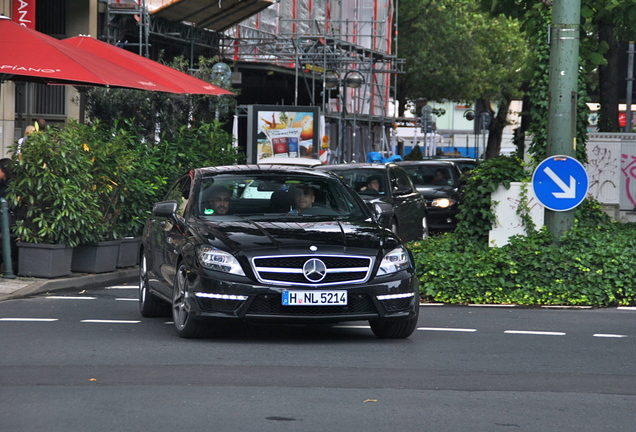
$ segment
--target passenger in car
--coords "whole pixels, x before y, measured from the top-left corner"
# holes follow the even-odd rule
[[[209,196],[208,205],[204,211],[205,215],[224,215],[228,214],[230,205],[230,193],[228,189],[222,186],[212,186],[208,191]]]

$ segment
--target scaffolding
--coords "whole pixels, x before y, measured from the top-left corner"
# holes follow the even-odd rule
[[[391,133],[394,121],[393,113],[389,111],[389,102],[395,95],[394,75],[403,72],[404,62],[392,53],[393,0],[281,0],[274,5],[225,32],[221,37],[220,53],[227,61],[265,63],[287,68],[294,71],[296,95],[301,84],[311,89],[322,88],[321,95],[312,94],[312,104],[321,107],[325,120],[325,133],[329,138],[334,162],[363,161],[369,151],[391,152]],[[346,86],[344,77],[354,71],[364,76],[362,86],[354,89]],[[327,90],[327,79],[337,76],[338,82],[334,90]]]
[[[160,19],[147,12],[147,7],[170,6],[180,3],[174,0],[167,3],[163,0],[109,0],[106,18],[108,43],[117,43],[123,31],[121,26],[123,15],[134,16],[138,22],[140,54],[148,56],[148,36],[167,37],[191,41],[191,47],[196,44],[215,45],[219,57],[230,63],[270,65],[287,70],[293,76],[295,93],[293,105],[298,105],[299,89],[306,89],[310,96],[311,105],[320,107],[325,120],[323,133],[328,137],[333,162],[364,161],[370,151],[381,151],[388,155],[393,152],[395,114],[390,108],[390,101],[395,99],[395,76],[403,71],[405,61],[393,54],[394,6],[398,0],[279,0],[275,2],[261,1],[273,4],[237,25],[219,33],[196,27],[196,23],[183,24]],[[215,0],[214,6],[228,14],[233,14],[236,1],[230,0]],[[210,7],[209,2],[192,0],[181,5],[192,11],[202,11]],[[362,75],[363,81],[359,88],[347,87],[345,78],[354,71]],[[335,76],[337,80],[336,86],[330,90],[326,80]]]
[[[132,47],[137,47],[137,53],[142,56],[156,58],[159,52],[168,48],[172,48],[172,53],[189,57],[191,70],[194,68],[195,58],[202,54],[217,56],[219,41],[219,33],[207,29],[156,17],[150,13],[151,0],[108,0],[105,10],[105,22],[103,34],[101,39],[113,45]]]

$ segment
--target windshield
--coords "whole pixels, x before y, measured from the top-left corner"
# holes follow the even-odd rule
[[[447,166],[424,165],[410,166],[405,166],[401,166],[407,171],[412,180],[415,185],[432,186],[454,185],[458,180],[456,175],[456,171]]]
[[[297,173],[285,174],[284,178],[278,173],[255,173],[245,174],[237,173],[212,176],[202,178],[198,187],[197,211],[199,216],[215,218],[222,216],[240,216],[253,218],[272,219],[306,217],[312,216],[353,220],[365,219],[367,215],[354,195],[338,179]]]

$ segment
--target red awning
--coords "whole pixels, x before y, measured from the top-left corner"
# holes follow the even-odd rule
[[[19,25],[6,17],[0,15],[0,80],[31,81],[62,84],[107,86],[167,92],[172,91],[170,87],[165,86],[133,71],[112,63],[96,55],[81,50],[47,35]]]
[[[192,76],[115,46],[87,36],[77,36],[63,40],[67,45],[79,48],[124,68],[131,70],[170,89],[172,93],[215,95],[234,95],[229,91]]]

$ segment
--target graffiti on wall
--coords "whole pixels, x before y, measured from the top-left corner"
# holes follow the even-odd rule
[[[602,203],[618,203],[620,191],[620,171],[619,160],[617,156],[620,152],[620,143],[599,143],[588,146],[588,163],[586,168],[589,179],[589,193]]]
[[[629,203],[634,207],[636,207],[636,155],[621,154],[621,170],[625,183],[625,196]]]

